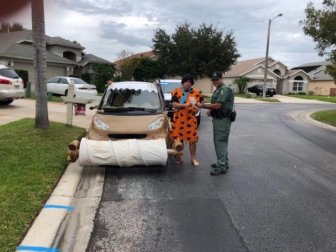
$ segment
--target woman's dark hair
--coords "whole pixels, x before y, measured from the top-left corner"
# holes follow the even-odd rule
[[[187,81],[191,81],[191,84],[194,85],[194,79],[191,75],[187,74],[188,75],[185,75],[182,77],[181,84],[185,83]]]

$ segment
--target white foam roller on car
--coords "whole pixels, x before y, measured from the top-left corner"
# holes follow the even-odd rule
[[[167,162],[168,156],[165,139],[145,140],[140,140],[132,139],[116,141],[102,141],[90,140],[86,138],[82,138],[80,144],[78,161],[80,165],[108,165],[124,167],[135,166],[139,165],[146,166],[152,166],[156,165],[165,166]]]

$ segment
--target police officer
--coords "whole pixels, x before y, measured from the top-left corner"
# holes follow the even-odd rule
[[[228,171],[229,167],[228,152],[228,143],[231,125],[231,121],[229,117],[230,113],[233,109],[234,101],[234,97],[232,89],[228,87],[223,84],[223,76],[221,72],[215,71],[211,77],[211,80],[216,88],[212,96],[211,100],[211,104],[204,104],[198,103],[197,106],[203,108],[208,109],[207,114],[212,117],[213,127],[213,135],[214,143],[217,159],[217,163],[210,165],[214,169],[209,173],[214,176],[224,174]]]

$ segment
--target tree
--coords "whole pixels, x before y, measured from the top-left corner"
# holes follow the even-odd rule
[[[115,68],[111,65],[99,63],[95,63],[92,67],[95,75],[94,80],[94,84],[96,85],[97,89],[98,92],[102,93],[104,92],[106,87],[105,86],[107,81],[113,79],[115,74]]]
[[[119,69],[121,73],[120,80],[132,80],[133,78],[134,71],[136,67],[138,60],[138,58],[134,57],[134,53],[133,53],[130,51],[126,50],[122,50],[119,55]]]
[[[23,25],[17,22],[15,22],[12,24],[11,24],[7,22],[3,22],[2,24],[1,22],[0,33],[4,33],[16,31],[20,31],[24,30],[24,29]]]
[[[135,80],[138,81],[151,81],[156,79],[162,77],[162,74],[158,64],[156,60],[151,59],[147,57],[142,57],[144,58],[139,58],[133,75]]]
[[[36,96],[36,103],[35,126],[37,128],[48,128],[49,126],[48,110],[47,89],[46,68],[47,64],[46,55],[46,41],[45,32],[44,9],[44,5],[43,0],[31,0],[32,12],[32,25],[33,37],[34,59],[35,80],[36,80],[35,86]]]
[[[327,60],[330,60],[332,64],[327,66],[327,71],[334,79],[336,82],[336,17],[336,0],[323,0],[322,4],[324,9],[316,9],[313,5],[313,3],[309,2],[305,10],[306,18],[299,23],[303,26],[303,30],[305,34],[311,36],[316,43],[317,43],[316,48],[320,56],[327,56]]]
[[[239,93],[244,93],[246,87],[249,81],[250,83],[251,79],[247,77],[243,76],[241,76],[237,78],[234,80],[234,84],[235,83],[237,84],[239,89]]]
[[[209,76],[215,71],[225,71],[229,70],[231,65],[235,63],[238,57],[240,56],[237,50],[236,45],[232,31],[226,34],[212,25],[201,24],[197,29],[192,28],[190,24],[186,22],[183,24],[177,26],[175,31],[172,35],[168,35],[163,29],[156,30],[153,39],[153,51],[157,58],[158,64],[163,67],[168,75],[179,75],[181,76],[187,73],[191,74],[196,78],[200,78],[205,76]]]

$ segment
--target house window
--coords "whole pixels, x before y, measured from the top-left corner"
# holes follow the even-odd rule
[[[303,90],[303,77],[301,76],[297,76],[294,78],[293,87],[293,91],[296,92],[302,92]]]

